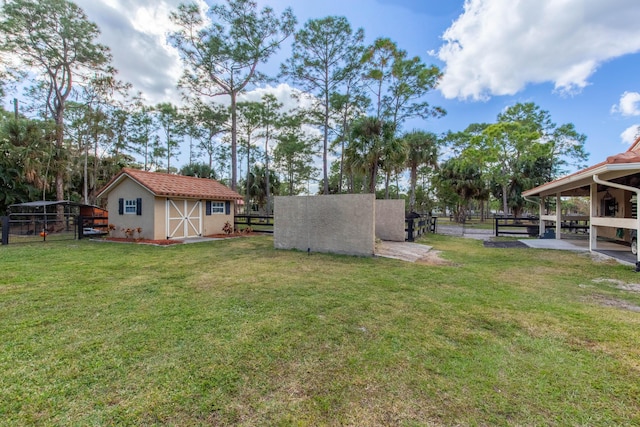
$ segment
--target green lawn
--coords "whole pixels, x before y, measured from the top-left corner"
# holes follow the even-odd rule
[[[353,425],[640,425],[640,312],[640,293],[632,285],[640,280],[633,267],[595,261],[585,254],[527,249],[488,249],[479,241],[429,235],[423,242],[440,250],[450,266],[431,266],[391,260],[274,250],[271,237],[255,237],[169,247],[80,241],[0,246],[0,425],[278,425],[282,426]]]

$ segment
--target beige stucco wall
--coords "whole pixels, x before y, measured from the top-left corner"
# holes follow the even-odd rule
[[[234,214],[235,210],[234,201],[231,201],[230,211],[230,215],[222,214],[212,214],[208,216],[206,214],[206,201],[203,201],[203,234],[204,236],[208,235],[219,234],[223,233],[223,228],[226,222],[229,222],[233,227],[234,223]]]
[[[371,194],[341,195],[275,197],[274,204],[274,247],[278,249],[297,249],[302,251],[323,252],[364,256],[373,256],[375,248],[375,196]]]
[[[109,223],[115,225],[116,229],[111,233],[113,237],[126,237],[123,229],[130,228],[142,228],[142,232],[139,236],[136,232],[135,237],[150,239],[156,238],[154,232],[154,221],[155,215],[154,202],[154,196],[148,190],[129,179],[124,179],[118,186],[108,193],[108,200],[107,207],[109,214]],[[142,198],[142,215],[130,214],[119,215],[118,204],[119,197],[128,200]]]
[[[388,241],[405,242],[405,204],[404,200],[375,200],[375,234],[377,238]]]

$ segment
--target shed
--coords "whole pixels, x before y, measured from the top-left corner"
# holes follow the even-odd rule
[[[626,152],[614,155],[601,162],[582,170],[523,192],[523,196],[538,203],[540,211],[540,235],[544,234],[546,224],[555,224],[555,239],[561,239],[561,224],[568,219],[562,216],[560,208],[551,213],[547,211],[545,200],[549,198],[556,198],[555,206],[560,206],[561,197],[588,197],[590,201],[589,226],[590,251],[598,250],[598,237],[632,243],[632,248],[635,252],[636,237],[640,228],[640,219],[637,213],[637,203],[640,192],[640,138],[639,136]],[[636,260],[640,262],[640,251]]]
[[[156,240],[188,238],[221,233],[226,222],[234,223],[235,202],[242,199],[241,195],[215,180],[125,168],[98,193],[99,198],[106,197],[109,214],[109,222],[115,226],[114,232],[123,234],[125,229],[138,230],[137,237]]]

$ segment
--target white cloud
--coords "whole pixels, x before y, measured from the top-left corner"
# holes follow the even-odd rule
[[[443,33],[444,44],[437,53],[438,58],[445,62],[444,75],[438,88],[446,98],[485,99],[493,95],[512,95],[524,89],[529,83],[553,82],[557,91],[568,93],[580,91],[589,84],[589,78],[603,62],[622,55],[640,51],[640,28],[635,17],[640,16],[640,3],[636,0],[610,0],[606,2],[594,0],[548,0],[526,1],[500,0],[465,0],[465,12]]]
[[[624,144],[631,145],[640,135],[640,125],[636,124],[631,126],[621,133],[620,137],[621,137],[623,145]]]
[[[621,96],[619,104],[613,106],[611,110],[612,113],[619,113],[625,116],[640,116],[640,93],[636,92],[624,92]]]
[[[285,83],[281,83],[276,86],[267,85],[263,87],[256,88],[246,93],[239,96],[239,100],[245,101],[260,102],[264,94],[273,94],[279,102],[283,104],[283,111],[288,112],[299,107],[308,107],[312,102],[308,97],[302,96],[302,93],[298,90]]]
[[[89,19],[97,24],[101,31],[99,41],[110,47],[113,57],[113,64],[119,71],[118,77],[122,80],[133,84],[134,89],[142,92],[147,102],[151,104],[162,102],[180,103],[181,97],[176,87],[182,69],[177,51],[166,42],[166,35],[174,29],[169,17],[170,11],[175,10],[182,0],[105,0],[101,1],[89,0],[74,0],[87,14]]]

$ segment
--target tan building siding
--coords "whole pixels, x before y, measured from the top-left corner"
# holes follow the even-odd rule
[[[108,198],[107,206],[109,213],[109,223],[114,225],[116,228],[112,233],[114,237],[125,237],[124,230],[128,228],[141,228],[142,232],[138,235],[136,232],[136,237],[151,239],[155,239],[154,226],[154,196],[147,190],[136,183],[127,179],[111,191]],[[139,197],[142,201],[141,208],[141,215],[123,213],[119,214],[119,200],[137,200]]]
[[[235,208],[233,200],[230,203],[230,213],[226,215],[226,209],[224,213],[213,213],[210,215],[206,215],[206,203],[207,202],[203,201],[203,205],[205,213],[203,217],[203,234],[204,236],[208,235],[219,234],[223,233],[223,229],[226,222],[229,222],[233,227],[234,221],[234,216]],[[221,201],[222,203],[226,203],[225,201]]]

